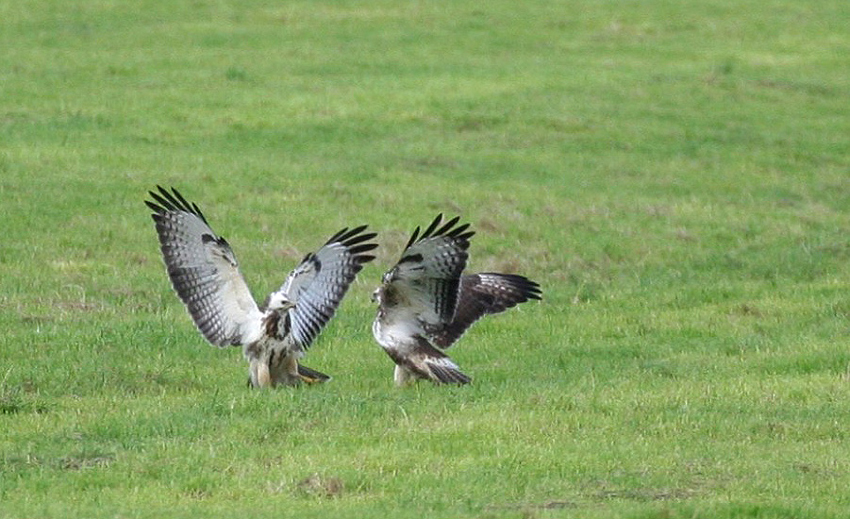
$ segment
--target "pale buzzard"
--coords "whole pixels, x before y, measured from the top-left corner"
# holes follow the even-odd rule
[[[377,341],[395,363],[394,380],[399,387],[412,379],[427,379],[436,383],[465,384],[471,381],[442,350],[448,348],[478,319],[488,314],[498,313],[530,299],[541,299],[541,291],[537,283],[519,275],[492,273],[462,275],[468,256],[469,240],[475,233],[468,230],[469,224],[457,225],[459,218],[455,217],[441,226],[443,216],[439,214],[426,230],[420,234],[420,227],[416,228],[396,265],[383,276],[383,283],[372,296],[380,304],[372,329]]]
[[[213,231],[198,206],[188,202],[174,187],[170,192],[158,185],[159,192],[150,192],[153,201],[144,201],[152,211],[165,264],[174,289],[185,304],[198,329],[209,342],[217,346],[242,346],[244,354],[249,363],[250,385],[260,388],[327,380],[328,376],[301,365],[299,360],[334,313],[362,265],[375,257],[364,253],[376,248],[376,243],[367,243],[376,233],[365,233],[366,226],[340,230],[315,252],[306,255],[302,261],[288,276],[280,289],[270,294],[262,308],[257,306],[240,272],[236,258],[228,242]]]

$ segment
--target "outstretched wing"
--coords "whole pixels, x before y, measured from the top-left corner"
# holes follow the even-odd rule
[[[441,226],[442,214],[439,214],[420,237],[420,227],[416,228],[398,262],[384,277],[382,304],[389,305],[413,314],[423,326],[433,326],[450,321],[455,313],[461,274],[466,265],[468,254],[469,240],[475,233],[468,230],[469,224],[457,225],[459,217],[455,217]]]
[[[353,229],[344,228],[335,234],[317,251],[306,256],[303,260],[289,275],[279,290],[296,306],[290,310],[291,332],[296,342],[304,349],[308,347],[331,318],[353,280],[364,264],[374,259],[373,255],[364,254],[378,247],[376,243],[363,243],[375,237],[377,233],[363,233],[368,226],[364,225]]]
[[[155,222],[167,271],[175,290],[186,306],[197,327],[208,341],[217,346],[239,345],[259,337],[261,314],[239,270],[237,261],[227,241],[213,232],[197,205],[189,202],[173,187],[171,192],[157,185],[159,192],[150,191],[153,201],[144,201],[153,212],[152,217]]]
[[[519,275],[492,273],[482,273],[463,276],[460,284],[461,288],[454,319],[442,326],[434,327],[428,330],[430,338],[437,347],[446,348],[450,346],[476,321],[485,315],[498,313],[530,299],[541,300],[541,291],[538,283]]]

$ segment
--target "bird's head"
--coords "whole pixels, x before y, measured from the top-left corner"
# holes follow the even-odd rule
[[[379,287],[373,291],[371,295],[371,298],[372,302],[380,304],[381,302],[382,291],[382,287]]]
[[[397,268],[393,268],[393,269],[383,274],[382,279],[382,284],[372,293],[371,298],[372,301],[379,304],[383,304],[386,299],[386,291],[391,290],[391,284],[396,278],[396,274]]]
[[[278,291],[271,294],[267,300],[266,307],[268,310],[285,311],[295,307],[295,303],[291,301],[282,291]]]

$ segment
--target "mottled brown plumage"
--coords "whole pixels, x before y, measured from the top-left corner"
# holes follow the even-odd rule
[[[449,348],[476,321],[485,315],[498,313],[528,300],[542,298],[539,284],[522,276],[512,274],[486,273],[462,275],[468,258],[469,239],[475,234],[468,230],[469,224],[457,225],[459,218],[455,218],[442,225],[442,215],[438,215],[424,233],[417,227],[410,239],[398,263],[384,275],[382,284],[372,296],[380,304],[373,325],[373,333],[378,343],[396,364],[394,377],[396,385],[402,385],[411,379],[427,379],[437,383],[463,384],[471,381],[441,349]]]

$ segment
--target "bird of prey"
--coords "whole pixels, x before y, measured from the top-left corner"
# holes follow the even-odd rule
[[[469,239],[474,235],[467,224],[458,225],[459,216],[443,224],[440,213],[420,236],[420,227],[416,228],[396,265],[384,274],[382,285],[372,294],[379,307],[372,328],[375,339],[395,363],[394,379],[396,386],[402,386],[412,380],[427,379],[439,384],[467,384],[471,379],[442,351],[457,341],[472,324],[485,315],[498,313],[530,299],[541,300],[541,290],[537,283],[519,275],[494,273],[462,274],[468,258]]]
[[[226,240],[213,231],[197,204],[188,202],[174,187],[169,191],[158,185],[158,192],[150,192],[153,201],[144,201],[152,211],[168,275],[177,294],[185,304],[197,328],[210,343],[217,346],[241,346],[249,364],[250,384],[256,388],[324,381],[329,376],[299,364],[299,360],[332,316],[362,265],[375,257],[366,253],[376,248],[377,244],[367,242],[377,235],[365,232],[366,226],[340,230],[315,252],[307,254],[288,276],[280,288],[270,294],[262,308],[255,302],[240,271],[235,254]]]

